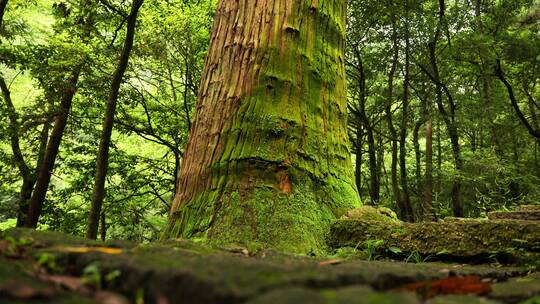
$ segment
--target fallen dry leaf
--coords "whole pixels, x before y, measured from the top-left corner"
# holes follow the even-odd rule
[[[332,259],[330,260],[324,261],[319,263],[319,266],[323,266],[332,265],[340,264],[345,260],[341,259]]]
[[[443,294],[457,294],[462,295],[467,294],[482,295],[491,292],[491,287],[489,283],[483,281],[480,276],[467,276],[465,277],[450,277],[445,279],[425,281],[406,285],[399,288],[397,290],[411,291],[423,296],[423,297],[427,299]]]

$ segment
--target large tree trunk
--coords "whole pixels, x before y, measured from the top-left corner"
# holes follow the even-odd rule
[[[108,170],[109,150],[111,139],[118,97],[123,77],[128,65],[130,54],[133,46],[137,17],[139,10],[143,3],[143,0],[134,0],[132,6],[130,14],[128,18],[126,36],[118,65],[115,72],[112,80],[110,93],[107,102],[102,128],[102,132],[96,164],[96,170],[93,189],[91,207],[89,215],[87,233],[87,238],[96,239],[97,237],[99,223],[103,201],[105,194],[105,182]]]
[[[249,1],[220,0],[218,5],[211,42],[200,87],[195,120],[191,129],[179,180],[179,189],[174,201],[164,237],[203,237],[217,243],[237,242],[255,247],[262,246],[303,253],[318,251],[324,247],[324,236],[332,220],[340,216],[348,209],[359,205],[358,193],[355,188],[347,138],[344,56],[344,40],[346,0],[313,1],[293,0],[271,0]]]

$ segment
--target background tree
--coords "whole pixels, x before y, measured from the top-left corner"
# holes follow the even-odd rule
[[[99,219],[102,218],[101,213],[105,192],[105,181],[108,169],[109,161],[109,151],[119,92],[123,77],[128,65],[130,56],[134,41],[138,12],[143,3],[143,0],[133,0],[132,7],[130,12],[127,17],[126,36],[118,64],[113,76],[109,96],[107,100],[104,119],[102,126],[102,133],[96,163],[96,171],[92,196],[92,200],[88,223],[87,238],[96,239],[98,230]]]

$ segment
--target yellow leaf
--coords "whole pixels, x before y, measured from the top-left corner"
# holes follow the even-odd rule
[[[57,251],[75,253],[79,253],[98,252],[108,254],[119,254],[123,253],[123,249],[118,248],[104,247],[60,247],[56,248]]]

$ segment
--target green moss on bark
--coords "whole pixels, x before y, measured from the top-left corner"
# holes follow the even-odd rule
[[[287,195],[276,189],[275,182],[258,181],[256,187],[249,187],[248,192],[245,189],[219,195],[219,200],[212,205],[205,205],[202,201],[211,202],[212,198],[201,196],[201,203],[185,205],[183,210],[177,215],[186,217],[173,222],[178,226],[172,227],[172,233],[184,238],[201,238],[206,239],[211,243],[220,245],[224,244],[235,243],[246,247],[251,251],[267,248],[274,248],[285,251],[303,254],[321,254],[325,252],[327,247],[325,238],[333,221],[344,213],[346,208],[334,208],[342,203],[342,199],[349,199],[350,204],[354,203],[355,196],[349,197],[349,192],[339,193],[340,189],[331,185],[322,186],[317,184],[307,188],[308,182],[292,183],[300,185]],[[335,201],[328,200],[328,204],[320,204],[320,198],[327,193],[336,193],[340,194]],[[196,216],[188,218],[191,214]]]

